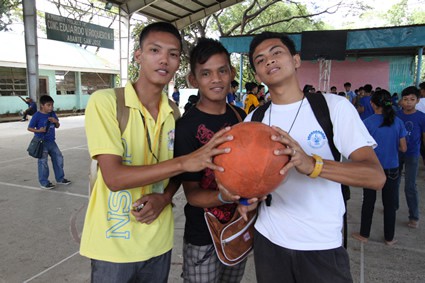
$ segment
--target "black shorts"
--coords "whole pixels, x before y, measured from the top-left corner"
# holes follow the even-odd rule
[[[255,231],[254,240],[254,256],[257,282],[261,283],[278,282],[282,282],[289,283],[293,282],[314,283],[328,283],[353,282],[350,271],[348,252],[342,247],[328,250],[308,251],[300,251],[287,249],[274,244],[257,231]]]

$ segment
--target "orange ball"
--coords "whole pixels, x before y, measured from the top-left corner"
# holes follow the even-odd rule
[[[275,156],[274,149],[283,149],[285,148],[281,143],[271,140],[272,134],[279,135],[274,129],[260,122],[244,122],[235,125],[228,133],[233,136],[233,140],[221,144],[218,148],[223,148],[227,147],[231,148],[230,153],[221,154],[214,158],[214,163],[224,168],[224,172],[215,171],[215,175],[218,181],[231,193],[247,198],[258,197],[265,196],[276,188],[283,180],[286,176],[279,173],[279,172],[289,160],[289,156],[285,155]]]

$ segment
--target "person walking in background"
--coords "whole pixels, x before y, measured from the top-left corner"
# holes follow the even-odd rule
[[[55,129],[60,127],[59,119],[53,110],[54,104],[54,100],[49,95],[44,95],[40,97],[40,110],[34,114],[28,125],[28,131],[33,132],[38,137],[44,140],[43,145],[43,153],[42,157],[38,159],[38,178],[42,189],[51,190],[56,186],[48,180],[49,176],[48,156],[50,155],[57,184],[69,185],[72,181],[65,179],[64,166],[64,159],[60,150],[55,141]]]
[[[408,222],[408,227],[413,228],[417,228],[419,224],[419,200],[416,182],[418,171],[418,163],[420,152],[420,145],[425,139],[425,114],[416,110],[416,106],[419,101],[420,95],[419,91],[414,85],[406,88],[402,91],[400,104],[401,104],[402,109],[397,112],[397,116],[404,122],[407,132],[406,140],[407,142],[407,151],[404,153],[400,153],[399,160],[399,165],[400,175],[404,168],[405,186],[404,184],[405,195],[409,211]]]
[[[356,96],[357,96],[355,92],[351,90],[351,84],[350,82],[346,82],[345,84],[344,82],[345,95],[354,106],[356,103]]]
[[[247,93],[246,97],[244,101],[244,107],[246,114],[250,113],[251,112],[257,107],[260,105],[260,104],[257,97],[258,87],[259,86],[255,83],[253,82],[249,82],[245,84],[246,93]]]
[[[18,97],[27,104],[28,108],[22,111],[21,112],[22,117],[21,121],[25,121],[29,120],[27,118],[28,115],[32,115],[37,112],[37,104],[29,97],[25,98],[25,99],[20,96]]]
[[[258,87],[257,98],[259,102],[260,106],[261,105],[265,104],[265,86],[261,84],[259,84]]]
[[[180,97],[180,93],[177,87],[175,85],[174,90],[172,94],[172,97],[177,106],[179,106]]]
[[[371,96],[372,92],[372,86],[371,84],[367,84],[362,88],[364,89],[364,93],[360,98],[357,108],[358,111],[362,120],[364,120],[370,116],[374,114],[374,112],[370,103]]]
[[[87,209],[80,246],[80,254],[91,259],[91,283],[120,282],[141,282],[164,283],[168,281],[174,237],[174,220],[171,201],[180,184],[169,182],[169,178],[187,171],[197,172],[206,168],[221,169],[210,162],[213,156],[227,151],[216,148],[219,144],[229,139],[229,136],[219,136],[228,130],[223,130],[210,140],[211,142],[192,154],[173,159],[175,120],[173,111],[163,90],[173,77],[179,66],[182,47],[180,32],[171,24],[164,22],[155,22],[144,27],[139,38],[139,48],[135,52],[134,57],[139,66],[139,76],[135,83],[128,81],[124,90],[125,105],[128,109],[128,120],[125,129],[121,131],[117,115],[117,99],[116,90],[112,89],[99,90],[92,94],[86,108],[85,126],[90,157],[97,160],[99,168]]]
[[[176,157],[196,151],[210,140],[213,134],[226,127],[239,123],[246,115],[242,109],[226,104],[226,96],[229,91],[230,81],[234,78],[235,74],[231,66],[229,53],[219,41],[202,37],[190,53],[190,69],[189,80],[192,85],[199,89],[200,98],[197,104],[176,123],[175,152]],[[187,201],[184,209],[186,221],[184,232],[183,255],[183,280],[187,283],[198,283],[221,282],[225,283],[240,282],[244,273],[246,260],[233,266],[227,266],[220,262],[216,253],[204,216],[205,209],[211,212],[223,223],[228,222],[232,217],[237,205],[233,201],[222,196],[218,190],[214,172],[209,169],[196,172],[177,176],[182,183]]]
[[[423,112],[421,113],[425,113],[425,82],[423,82],[419,84],[420,98],[420,99],[416,107],[417,110]],[[425,166],[425,146],[424,142],[421,142],[420,155],[421,153],[423,163]]]
[[[397,205],[397,198],[400,174],[399,173],[399,168],[398,152],[406,152],[407,148],[406,139],[407,132],[404,125],[403,121],[397,117],[392,105],[392,99],[390,93],[385,90],[378,90],[371,97],[371,104],[375,114],[364,120],[364,124],[378,145],[374,150],[383,168],[387,178],[384,186],[382,190],[382,201],[384,209],[384,237],[386,245],[393,245],[398,241],[394,239]],[[363,200],[361,214],[361,219],[360,232],[351,234],[356,239],[363,242],[367,242],[370,235],[373,215],[377,192],[374,189],[363,188]]]
[[[237,89],[238,91],[239,84],[236,80],[232,80],[230,90],[228,94],[227,95],[227,103],[232,104],[230,105],[235,105],[236,99],[237,98],[236,95]]]

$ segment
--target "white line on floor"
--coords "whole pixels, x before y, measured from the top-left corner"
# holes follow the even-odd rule
[[[0,185],[5,185],[5,186],[21,188],[32,190],[43,191],[48,191],[52,193],[64,194],[66,195],[79,197],[88,199],[88,196],[86,195],[79,194],[67,192],[59,191],[52,189],[54,190],[45,190],[37,187],[14,184],[10,183],[0,182]]]
[[[29,282],[34,279],[42,275],[52,269],[66,261],[76,255],[80,253],[78,251],[64,259],[50,267],[41,272],[30,278],[24,281],[23,283]]]

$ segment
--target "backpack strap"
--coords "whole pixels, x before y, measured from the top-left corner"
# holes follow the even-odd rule
[[[179,108],[176,103],[168,98],[168,102],[170,107],[172,108],[173,112],[174,120],[177,121],[181,116],[181,114]]]
[[[316,118],[318,122],[324,131],[326,136],[328,140],[328,143],[335,161],[341,161],[341,154],[337,149],[334,142],[333,137],[334,137],[333,130],[333,125],[330,116],[329,108],[325,98],[322,94],[318,93],[314,94],[310,93],[305,93],[305,95],[310,104]],[[341,190],[343,197],[345,208],[347,209],[347,202],[350,198],[350,189],[348,185],[341,184]],[[347,210],[343,216],[343,223],[344,227],[343,231],[344,235],[344,247],[347,248],[347,231],[348,227],[347,220]]]
[[[116,99],[117,115],[117,119],[119,126],[121,134],[124,132],[128,122],[129,116],[129,109],[125,104],[125,94],[124,89],[125,88],[121,87],[119,88],[115,88]]]
[[[235,114],[239,122],[242,122],[243,121],[239,113],[238,112],[231,104],[227,104],[233,111]]]
[[[253,121],[262,122],[262,121],[264,117],[265,113],[270,105],[271,103],[271,101],[269,101],[264,104],[258,107],[253,113],[252,118],[251,116],[251,121]]]

